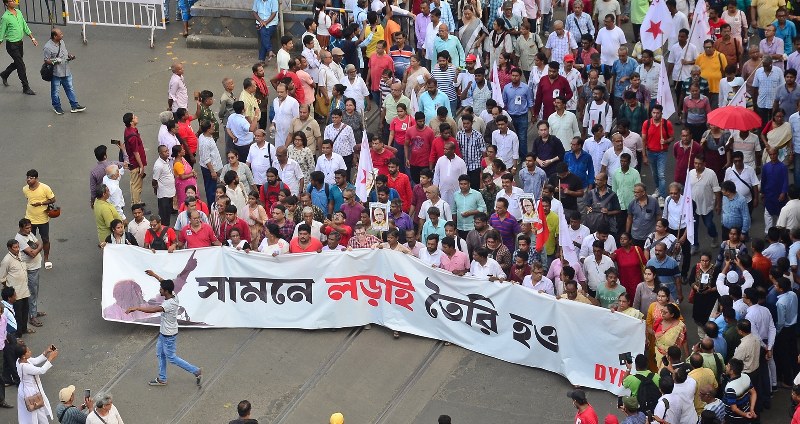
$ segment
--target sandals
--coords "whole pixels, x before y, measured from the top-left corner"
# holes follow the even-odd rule
[[[43,323],[36,318],[35,317],[29,319],[29,323],[35,327],[42,327],[43,325]]]
[[[194,374],[196,378],[196,384],[198,387],[202,387],[202,369],[198,369],[197,373],[195,374]]]
[[[47,314],[43,312],[37,312],[36,317],[43,317],[47,316]]]
[[[24,334],[32,334],[36,333],[36,330],[31,328],[28,328]]]
[[[401,334],[397,331],[393,331],[393,338],[395,339],[399,339],[400,335]]]

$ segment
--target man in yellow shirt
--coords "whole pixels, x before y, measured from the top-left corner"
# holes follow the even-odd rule
[[[364,30],[364,35],[366,39],[373,32],[374,34],[371,40],[366,47],[366,56],[367,58],[366,63],[376,53],[377,47],[377,43],[380,41],[385,41],[384,34],[384,28],[378,21],[378,17],[377,12],[371,11],[367,13],[367,20],[368,24]]]
[[[27,184],[23,187],[22,191],[27,199],[27,203],[25,217],[31,221],[32,227],[32,233],[39,236],[42,239],[45,265],[45,269],[49,269],[53,266],[49,261],[50,244],[49,229],[49,222],[50,218],[47,213],[47,206],[55,203],[56,199],[54,194],[50,187],[38,180],[39,175],[37,170],[31,169],[26,174],[26,180]]]
[[[250,119],[251,123],[255,116],[255,110],[259,108],[259,103],[255,95],[257,90],[257,86],[251,78],[245,78],[243,84],[243,89],[239,96],[239,100],[243,101],[245,106],[244,112],[244,116]]]
[[[703,368],[703,356],[696,352],[690,356],[689,361],[690,364],[693,369],[687,375],[697,381],[694,398],[694,406],[698,415],[703,411],[705,403],[700,397],[702,389],[709,386],[716,390],[718,385],[714,371],[708,368]]]
[[[97,186],[96,191],[97,200],[93,209],[96,221],[99,243],[103,243],[107,237],[111,234],[110,224],[114,219],[118,219],[122,220],[114,205],[107,201],[110,196],[110,191],[104,183]]]
[[[787,6],[786,0],[754,0],[751,2],[750,13],[750,18],[753,28],[758,29],[759,39],[764,39],[765,35],[764,30],[766,26],[772,24],[776,19],[776,12],[778,8]]]
[[[709,87],[709,102],[713,105],[718,104],[719,91],[721,79],[725,77],[724,69],[728,65],[726,56],[715,49],[712,40],[706,40],[703,45],[705,51],[699,54],[694,63],[701,69],[701,77],[707,80]]]

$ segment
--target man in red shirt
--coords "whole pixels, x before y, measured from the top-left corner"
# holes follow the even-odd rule
[[[406,174],[399,172],[400,168],[400,161],[394,157],[388,161],[388,179],[387,186],[396,190],[402,202],[402,210],[407,213],[409,212],[412,202],[413,193],[409,178]]]
[[[416,126],[409,128],[406,133],[406,142],[404,147],[405,151],[406,165],[410,170],[411,179],[415,184],[419,184],[420,176],[421,171],[430,165],[429,161],[431,146],[435,136],[434,132],[431,128],[426,126],[425,116],[423,112],[419,111],[414,114]]]
[[[142,141],[137,128],[138,122],[138,117],[132,113],[129,112],[123,115],[123,123],[125,124],[124,139],[125,149],[129,158],[130,180],[130,187],[132,200],[133,204],[141,204],[142,183],[145,176],[145,166],[147,165],[146,156]]]
[[[322,243],[317,239],[310,236],[311,230],[309,225],[304,223],[298,226],[298,236],[294,238],[290,241],[289,252],[292,253],[320,252],[322,248]]]
[[[377,42],[376,47],[376,52],[369,59],[369,71],[367,75],[366,83],[369,87],[374,101],[379,108],[382,102],[380,87],[381,77],[384,71],[388,69],[394,73],[394,63],[391,57],[386,54],[386,42],[383,40]]]
[[[251,242],[249,226],[246,221],[237,216],[237,209],[235,205],[228,204],[225,209],[224,218],[219,226],[218,240],[222,242],[226,241],[230,235],[230,231],[235,228],[239,230],[243,240]]]
[[[667,153],[674,134],[672,123],[667,120],[662,119],[663,109],[661,105],[655,104],[651,112],[651,119],[644,122],[642,129],[642,142],[645,147],[646,160],[649,162],[655,181],[658,196],[660,205],[663,207],[665,198],[667,193],[667,186],[665,178],[665,170]]]
[[[684,185],[686,177],[690,169],[693,169],[694,160],[698,155],[702,154],[702,146],[697,142],[692,140],[692,136],[691,131],[687,128],[683,128],[680,137],[680,142],[673,145],[673,155],[675,159],[674,181]]]
[[[151,215],[149,219],[150,223],[150,229],[146,232],[144,240],[144,247],[153,250],[166,250],[171,253],[175,250],[177,238],[173,229],[162,225],[160,216],[156,215]]]
[[[372,139],[370,149],[370,153],[373,165],[378,170],[378,174],[383,175],[389,175],[388,164],[389,160],[395,158],[397,150],[396,148],[390,146],[386,146],[384,141],[378,134],[374,134]]]
[[[592,406],[588,403],[584,390],[576,389],[567,393],[567,396],[573,400],[573,404],[577,410],[575,421],[576,424],[598,424],[599,422],[598,417]]]
[[[452,142],[455,146],[455,154],[460,157],[462,157],[462,153],[460,149],[459,144],[453,136],[453,129],[450,124],[446,123],[440,124],[440,136],[433,139],[430,152],[428,168],[432,170],[440,157],[444,156],[444,144],[447,142]]]
[[[178,235],[178,247],[183,248],[197,248],[215,246],[220,246],[221,242],[217,239],[211,226],[201,221],[200,216],[200,212],[196,210],[190,213],[190,223],[183,227]]]
[[[193,120],[193,116],[189,114],[185,108],[178,108],[174,115],[174,117],[177,123],[178,130],[178,134],[187,144],[192,154],[196,154],[198,147],[198,139],[191,127],[191,121]]]
[[[326,219],[323,224],[320,230],[321,233],[327,236],[334,232],[339,234],[339,244],[344,247],[348,246],[349,240],[353,234],[353,228],[345,223],[345,212],[341,211],[337,211],[332,215],[332,220]]]
[[[533,114],[531,119],[534,123],[542,110],[542,116],[545,120],[555,111],[554,100],[560,96],[564,98],[565,101],[569,101],[572,97],[573,93],[568,81],[564,76],[559,75],[559,70],[560,64],[554,61],[549,63],[548,74],[546,78],[542,78],[538,85],[533,110]]]
[[[288,65],[291,70],[280,70],[270,81],[271,85],[277,90],[277,85],[285,78],[291,78],[292,82],[292,86],[288,93],[302,104],[304,104],[305,94],[302,83],[300,79],[295,72],[299,69],[298,63],[297,59],[289,59]],[[293,87],[294,92],[290,91]]]

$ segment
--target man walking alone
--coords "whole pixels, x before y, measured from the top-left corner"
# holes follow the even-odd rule
[[[9,55],[12,59],[12,63],[0,74],[4,86],[9,86],[7,81],[11,73],[16,69],[23,87],[23,93],[30,95],[36,94],[30,87],[27,78],[25,64],[23,60],[23,44],[22,40],[23,36],[28,36],[31,40],[34,46],[37,47],[38,43],[29,28],[21,12],[17,10],[18,3],[17,0],[2,0],[7,10],[0,19],[0,43],[7,40],[6,49]]]
[[[151,276],[160,282],[160,295],[165,298],[161,305],[132,307],[127,309],[126,313],[137,311],[148,313],[161,313],[160,322],[160,331],[156,347],[159,364],[159,376],[148,383],[152,386],[165,386],[167,382],[167,361],[176,365],[193,374],[196,378],[196,384],[201,387],[202,377],[202,370],[184,360],[176,355],[176,345],[178,329],[178,321],[177,317],[180,307],[178,299],[173,292],[175,285],[173,281],[163,279],[151,270],[145,270],[146,274]]]

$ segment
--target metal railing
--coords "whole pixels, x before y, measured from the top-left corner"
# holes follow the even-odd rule
[[[65,5],[63,0],[25,0],[20,2],[19,6],[28,24],[46,24],[51,26],[51,28],[57,25],[61,26],[66,25],[66,20]]]
[[[70,24],[77,24],[82,26],[82,39],[84,44],[88,44],[86,26],[105,26],[150,29],[150,47],[154,48],[154,29],[166,29],[163,13],[163,0],[68,0],[67,5],[72,7],[67,11],[66,22]]]

